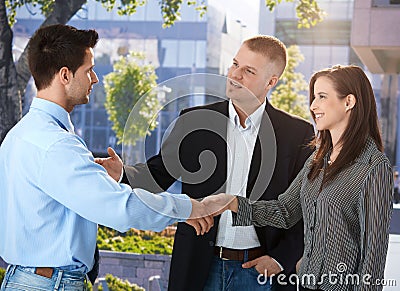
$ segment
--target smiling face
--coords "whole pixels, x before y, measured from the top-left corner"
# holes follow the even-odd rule
[[[315,81],[314,88],[314,98],[309,109],[312,111],[316,125],[317,130],[321,131],[324,130],[329,130],[332,136],[340,137],[347,127],[350,115],[348,101],[346,97],[341,99],[334,87],[332,82],[329,78],[322,76]]]
[[[257,107],[264,102],[269,89],[275,85],[278,79],[278,77],[274,75],[270,69],[274,64],[269,62],[268,58],[259,53],[253,52],[244,44],[240,48],[233,60],[232,64],[228,72],[228,77],[226,87],[226,94],[232,101],[236,105],[240,107]]]
[[[97,76],[93,69],[94,65],[94,56],[92,48],[87,48],[83,64],[76,70],[75,74],[70,73],[71,80],[70,81],[66,88],[67,107],[71,112],[75,105],[87,104],[89,101],[89,95],[91,92],[93,85],[98,82]]]

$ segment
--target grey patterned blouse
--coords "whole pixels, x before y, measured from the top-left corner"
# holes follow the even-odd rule
[[[341,172],[328,184],[320,191],[323,174],[323,170],[314,181],[310,181],[307,177],[314,154],[307,160],[302,170],[286,191],[278,197],[278,200],[250,202],[246,198],[238,197],[239,205],[238,213],[233,215],[233,225],[241,225],[272,226],[283,228],[289,228],[302,218],[304,219],[304,239],[305,247],[302,261],[296,278],[306,288],[330,291],[341,290],[382,290],[380,279],[384,279],[384,270],[388,246],[389,226],[392,211],[393,177],[391,165],[386,156],[378,150],[372,139],[368,140],[362,152],[352,165]],[[325,166],[329,157],[325,157]]]

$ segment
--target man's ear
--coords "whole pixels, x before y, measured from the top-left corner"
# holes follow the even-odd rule
[[[274,75],[274,77],[273,75],[267,84],[267,89],[269,90],[274,87],[277,83],[279,79],[278,77]]]
[[[62,67],[59,71],[58,73],[58,77],[60,81],[61,84],[66,85],[70,82],[72,75],[71,71],[66,67]]]

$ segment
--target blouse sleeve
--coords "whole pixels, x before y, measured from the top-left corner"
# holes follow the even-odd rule
[[[388,246],[390,221],[393,207],[392,202],[393,188],[394,190],[392,169],[388,162],[380,162],[371,172],[367,178],[362,193],[362,197],[360,203],[360,209],[361,247],[362,252],[359,272],[361,279],[365,278],[370,285],[366,284],[361,284],[357,290],[382,290],[382,286],[380,282],[384,277],[384,272]]]
[[[233,226],[245,226],[253,224],[259,227],[266,226],[270,226],[287,229],[295,225],[298,221],[302,219],[302,211],[301,207],[300,194],[303,178],[308,172],[308,166],[310,159],[307,160],[302,169],[286,191],[280,195],[279,195],[277,200],[260,201],[252,202],[246,198],[238,196],[238,210],[237,214],[233,213]]]

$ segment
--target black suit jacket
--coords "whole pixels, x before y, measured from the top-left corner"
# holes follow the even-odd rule
[[[143,188],[153,192],[165,191],[175,180],[182,178],[182,192],[193,198],[199,198],[225,191],[225,185],[227,177],[227,155],[226,132],[228,117],[228,102],[224,101],[204,106],[190,108],[182,111],[170,134],[163,143],[159,154],[149,159],[146,164],[138,164],[133,167],[125,166],[125,172],[132,187]],[[290,184],[302,167],[312,150],[307,146],[314,134],[313,127],[309,122],[276,109],[267,102],[266,109],[255,146],[251,163],[246,191],[247,197],[265,200],[276,199]],[[216,216],[214,226],[206,235],[197,236],[193,228],[185,223],[179,223],[176,231],[169,280],[169,290],[202,290],[208,275],[208,271],[212,260],[219,219]],[[255,229],[266,254],[277,260],[283,267],[286,274],[293,272],[297,261],[303,254],[303,220],[287,231],[269,226]]]

